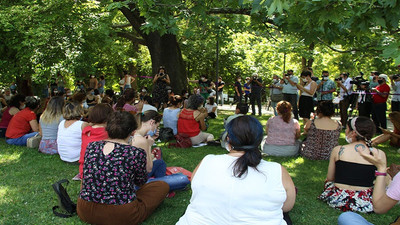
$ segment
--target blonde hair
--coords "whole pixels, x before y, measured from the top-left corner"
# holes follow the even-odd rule
[[[46,108],[40,118],[40,123],[43,123],[50,124],[56,121],[58,121],[63,114],[63,108],[65,104],[64,99],[60,96],[55,96],[57,97],[52,97],[48,103]]]
[[[84,111],[82,105],[78,103],[74,102],[70,102],[66,104],[63,110],[63,116],[65,120],[77,120],[81,119],[81,118],[84,113]]]

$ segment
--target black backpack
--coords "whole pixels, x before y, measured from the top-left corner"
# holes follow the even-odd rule
[[[66,188],[61,184],[66,183],[66,187],[69,183],[68,179],[64,179],[57,182],[52,185],[53,188],[56,193],[59,200],[59,205],[52,207],[54,215],[59,216],[57,217],[67,218],[73,216],[76,212],[76,204],[72,202],[66,190]],[[60,213],[55,210],[59,208],[60,208],[64,211],[67,213]]]

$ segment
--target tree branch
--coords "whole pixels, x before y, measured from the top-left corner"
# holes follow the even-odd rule
[[[133,25],[129,23],[125,23],[127,24],[114,24],[110,27],[115,28],[125,28],[130,27]]]
[[[251,9],[241,8],[242,9],[226,8],[213,8],[208,11],[207,10],[207,14],[233,14],[244,15],[251,16]],[[267,18],[263,23],[268,23],[270,24],[275,25],[273,20]]]
[[[356,49],[342,50],[337,49],[331,46],[322,40],[321,38],[317,37],[318,41],[333,51],[341,53],[349,53],[357,51],[362,51],[361,49],[357,49],[356,47]],[[370,45],[368,46],[364,47],[366,48],[369,48],[374,46]]]
[[[120,37],[125,38],[135,43],[140,44],[145,46],[147,45],[145,40],[141,38],[138,38],[138,37],[131,33],[125,32],[116,32],[117,36]]]
[[[208,11],[207,14],[235,14],[250,15],[251,11],[250,9],[246,9],[244,8],[240,9],[226,8],[213,8]]]

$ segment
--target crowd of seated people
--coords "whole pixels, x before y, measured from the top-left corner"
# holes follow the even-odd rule
[[[400,177],[393,174],[393,182],[385,194],[386,157],[384,152],[374,147],[390,140],[392,146],[399,147],[400,113],[392,112],[389,117],[394,126],[394,131],[380,128],[383,134],[374,138],[375,126],[371,119],[364,117],[356,117],[348,120],[345,132],[347,145],[340,146],[338,141],[343,124],[332,119],[334,108],[332,101],[319,101],[315,114],[304,125],[304,141],[300,143],[301,131],[300,123],[292,117],[292,105],[287,101],[279,101],[276,107],[277,116],[270,117],[265,125],[266,138],[261,124],[255,117],[247,116],[249,106],[245,103],[238,103],[234,114],[224,121],[224,131],[221,137],[221,146],[229,152],[224,155],[206,155],[193,172],[192,179],[192,197],[184,215],[179,219],[178,224],[228,224],[238,222],[253,224],[269,221],[275,224],[292,224],[288,212],[293,208],[296,197],[294,184],[289,174],[283,166],[262,159],[262,153],[271,156],[300,157],[315,160],[330,160],[324,188],[319,198],[330,206],[345,211],[368,213],[372,212],[383,213],[390,209],[400,198],[397,191]],[[205,99],[201,94],[182,92],[181,96],[169,92],[169,102],[163,108],[162,115],[153,104],[153,98],[143,86],[141,94],[130,88],[124,89],[119,98],[110,90],[105,90],[105,94],[100,94],[97,89],[89,89],[64,96],[57,93],[48,100],[40,118],[36,113],[39,106],[38,99],[17,94],[9,99],[0,122],[0,129],[8,144],[26,145],[28,139],[40,133],[39,151],[46,154],[59,154],[62,161],[79,164],[79,172],[73,179],[83,181],[78,203],[78,215],[84,222],[95,223],[119,222],[136,224],[144,221],[164,199],[169,190],[168,185],[163,182],[146,183],[150,177],[161,177],[166,175],[166,163],[161,159],[155,159],[152,151],[160,126],[172,128],[173,134],[187,136],[193,145],[214,141],[214,135],[207,132],[207,119],[218,117],[218,107],[212,96]],[[339,224],[355,224],[347,221],[364,220],[358,214],[346,213],[339,218]],[[311,112],[307,112],[302,117],[306,119]],[[306,83],[313,83],[308,75]],[[117,169],[118,173],[106,173]],[[210,201],[217,203],[210,206]],[[106,185],[107,189],[100,187]]]

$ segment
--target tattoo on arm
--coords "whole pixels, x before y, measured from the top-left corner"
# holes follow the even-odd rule
[[[344,148],[345,147],[341,146],[339,152],[339,157],[343,154],[344,150]]]
[[[365,146],[362,144],[359,144],[355,145],[355,151],[358,152],[360,150],[365,150]]]

